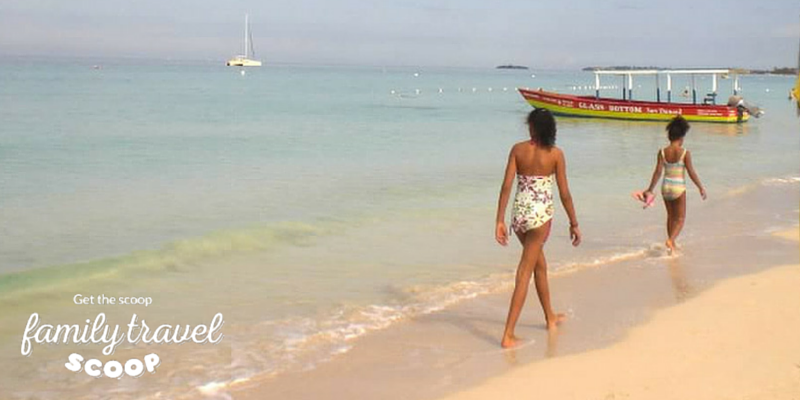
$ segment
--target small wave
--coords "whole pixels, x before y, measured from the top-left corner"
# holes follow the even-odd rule
[[[556,266],[554,269],[556,275],[563,274],[573,273],[586,268],[594,268],[636,259],[642,259],[657,258],[663,256],[666,250],[664,246],[660,244],[652,244],[648,246],[597,257],[589,260],[579,261]]]
[[[269,226],[217,232],[195,238],[180,240],[167,244],[160,249],[137,251],[124,256],[108,258],[87,262],[38,268],[0,275],[0,300],[39,294],[45,292],[50,294],[67,289],[74,283],[94,280],[98,281],[128,276],[133,272],[179,271],[188,268],[191,264],[220,257],[253,252],[268,251],[279,246],[306,246],[313,242],[317,237],[335,232],[335,222],[311,224],[293,222],[275,224]]]
[[[341,307],[322,318],[302,317],[293,317],[280,320],[265,321],[255,326],[242,327],[228,334],[242,341],[236,360],[239,368],[234,368],[233,375],[241,379],[272,378],[291,371],[314,369],[320,364],[331,360],[351,350],[356,340],[368,334],[388,328],[400,322],[441,311],[464,301],[485,295],[511,289],[514,283],[514,273],[509,271],[490,275],[478,280],[465,280],[442,285],[415,285],[401,289],[396,303]],[[576,262],[554,267],[554,275],[561,275],[587,268],[592,268],[632,260],[659,257],[665,252],[662,245],[651,245],[644,247],[623,251],[580,262]],[[267,344],[261,338],[269,338]]]
[[[443,285],[416,285],[404,289],[402,299],[394,303],[359,306],[343,306],[321,318],[305,317],[292,317],[281,320],[265,321],[255,325],[235,327],[226,334],[238,343],[237,347],[242,351],[236,351],[232,376],[239,380],[260,379],[269,379],[287,372],[314,369],[321,363],[327,362],[352,350],[354,341],[370,333],[385,329],[399,322],[440,311],[456,304],[513,284],[513,274],[501,273],[492,275],[478,281],[461,281]],[[269,338],[265,343],[264,338]]]
[[[228,383],[214,381],[203,385],[197,388],[200,393],[205,396],[209,397],[214,396],[214,397],[231,398],[230,396],[223,392],[223,390],[227,389],[229,385]]]
[[[784,177],[782,178],[767,178],[762,181],[763,184],[768,185],[774,185],[793,184],[800,183],[800,177]]]
[[[726,197],[736,197],[753,191],[763,186],[778,186],[795,184],[800,183],[800,177],[792,176],[787,176],[785,177],[773,177],[761,179],[760,181],[733,188],[727,191]]]

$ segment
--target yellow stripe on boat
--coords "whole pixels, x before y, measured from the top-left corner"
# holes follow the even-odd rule
[[[545,108],[556,114],[572,116],[632,120],[667,121],[674,118],[675,114],[650,114],[610,111],[605,111],[582,109],[560,106],[551,103],[530,99],[525,99],[529,104],[536,108]],[[718,122],[728,123],[737,122],[737,116],[712,116],[682,115],[687,121]],[[742,119],[742,122],[749,120],[749,115],[745,114]]]

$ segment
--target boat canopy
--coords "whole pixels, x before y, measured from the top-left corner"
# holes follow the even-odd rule
[[[657,102],[661,102],[661,95],[660,76],[665,75],[667,83],[667,102],[671,102],[672,79],[672,75],[690,75],[692,83],[692,92],[693,104],[697,104],[697,92],[695,79],[696,75],[712,75],[712,89],[703,100],[703,104],[716,104],[716,99],[718,87],[718,76],[724,79],[731,75],[734,75],[733,94],[737,95],[740,90],[738,74],[728,69],[639,69],[621,70],[594,70],[595,78],[595,87],[596,97],[600,98],[600,75],[615,75],[623,77],[623,100],[632,100],[633,92],[633,75],[647,75],[654,76],[656,81],[656,92]]]

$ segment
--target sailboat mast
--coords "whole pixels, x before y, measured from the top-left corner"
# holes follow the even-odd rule
[[[245,58],[249,58],[248,50],[249,48],[248,37],[249,37],[248,33],[249,27],[249,16],[247,13],[245,17],[244,44],[244,54]]]

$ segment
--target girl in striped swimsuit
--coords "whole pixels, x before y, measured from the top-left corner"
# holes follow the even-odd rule
[[[702,199],[706,200],[706,192],[699,179],[693,167],[691,153],[683,147],[684,138],[690,127],[687,121],[679,115],[669,122],[667,129],[670,145],[660,150],[657,156],[657,162],[649,188],[643,193],[652,195],[654,189],[663,171],[664,173],[661,189],[667,211],[667,227],[668,239],[665,244],[670,254],[675,250],[675,241],[683,228],[686,212],[686,176],[687,171],[692,181],[699,189]]]

